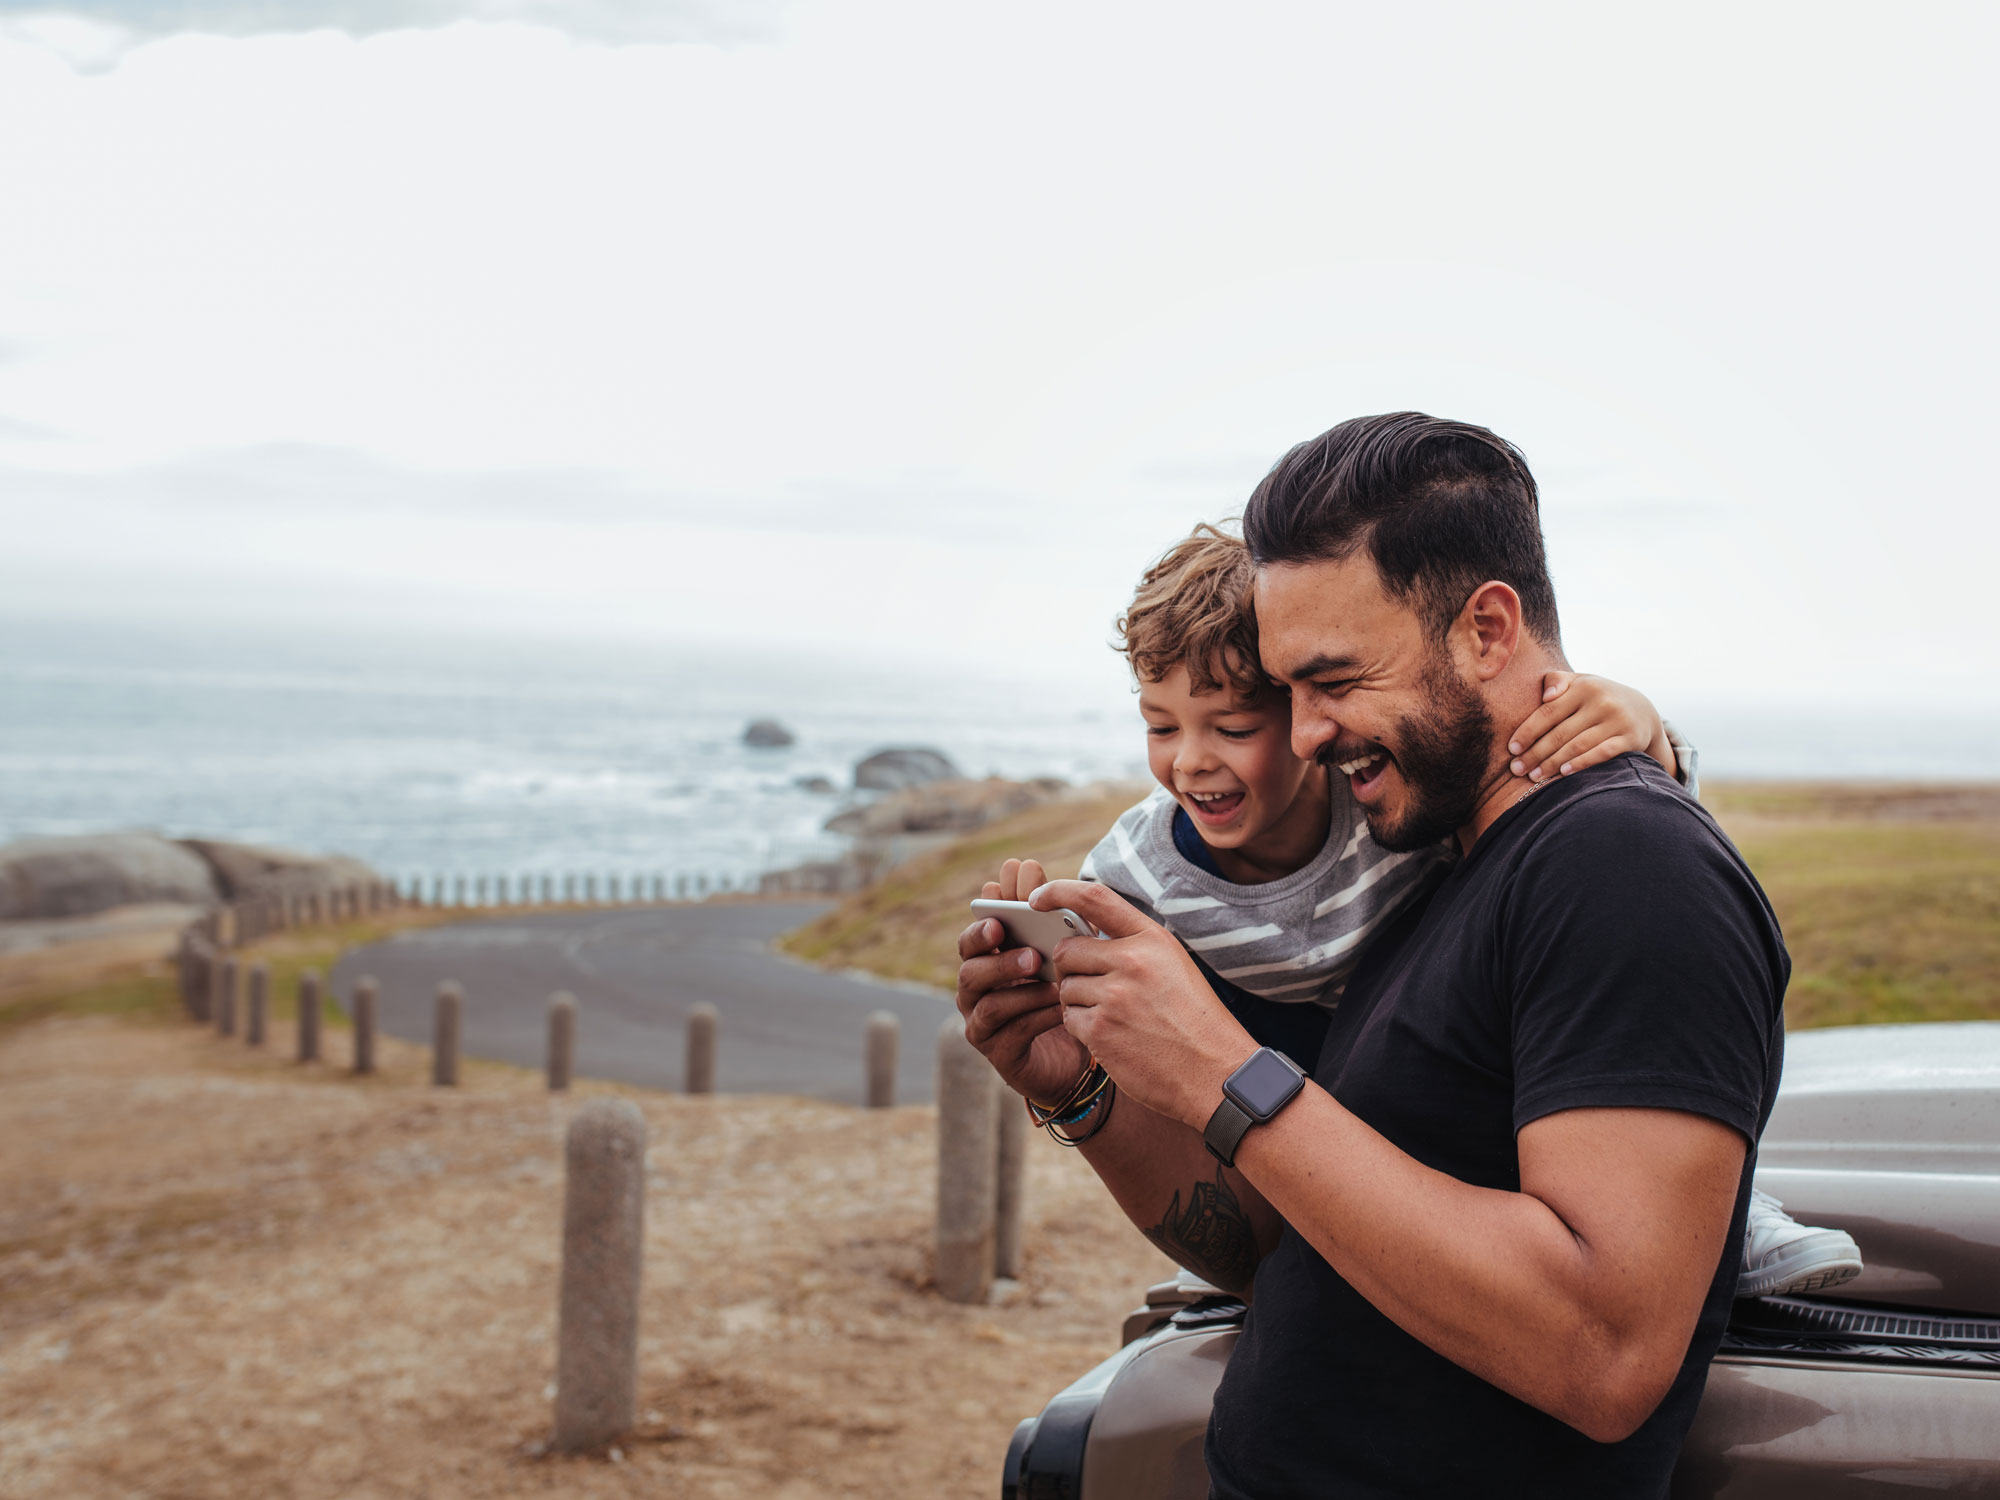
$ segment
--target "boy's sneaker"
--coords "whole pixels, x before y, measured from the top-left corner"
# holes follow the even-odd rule
[[[1863,1269],[1857,1243],[1843,1231],[1801,1225],[1783,1212],[1780,1200],[1753,1188],[1747,1214],[1743,1261],[1736,1290],[1737,1298],[1826,1292],[1851,1280]]]

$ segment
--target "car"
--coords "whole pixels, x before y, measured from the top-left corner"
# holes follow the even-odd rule
[[[1862,1248],[1864,1271],[1832,1295],[1758,1298],[1737,1302],[1671,1483],[1673,1500],[1845,1500],[1905,1493],[2000,1497],[2000,1021],[1835,1028],[1789,1035],[1783,1086],[1760,1145],[1755,1181],[1803,1222],[1846,1230]],[[1202,1450],[1211,1401],[1245,1313],[1243,1302],[1187,1274],[1153,1287],[1123,1325],[1123,1347],[1018,1425],[1004,1461],[1003,1500],[1204,1500],[1209,1490]]]

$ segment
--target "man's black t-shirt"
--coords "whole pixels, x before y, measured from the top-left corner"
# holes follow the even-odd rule
[[[1750,1142],[1730,1231],[1685,1361],[1666,1399],[1631,1438],[1600,1444],[1461,1368],[1390,1323],[1290,1227],[1257,1272],[1252,1308],[1217,1395],[1206,1448],[1215,1493],[1227,1500],[1282,1500],[1286,1497],[1581,1496],[1641,1500],[1663,1494],[1723,1329],[1738,1268],[1755,1142],[1774,1101],[1782,1055],[1782,999],[1790,967],[1774,915],[1750,872],[1711,818],[1650,760],[1633,754],[1545,787],[1502,815],[1424,903],[1383,930],[1362,958],[1335,1014],[1313,1077],[1347,1108],[1415,1159],[1473,1185],[1518,1191],[1517,1131],[1540,1117],[1573,1107],[1636,1106],[1682,1110],[1726,1122]]]

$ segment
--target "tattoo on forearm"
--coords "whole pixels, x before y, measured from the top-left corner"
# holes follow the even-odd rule
[[[1186,1207],[1177,1189],[1160,1224],[1144,1232],[1147,1238],[1165,1253],[1215,1285],[1231,1292],[1247,1292],[1260,1259],[1249,1219],[1227,1182],[1224,1170],[1218,1166],[1214,1182],[1194,1181]]]

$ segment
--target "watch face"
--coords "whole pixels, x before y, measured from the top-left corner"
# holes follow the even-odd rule
[[[1302,1074],[1280,1055],[1267,1048],[1258,1051],[1229,1078],[1226,1091],[1248,1112],[1260,1120],[1269,1118],[1303,1086]]]

